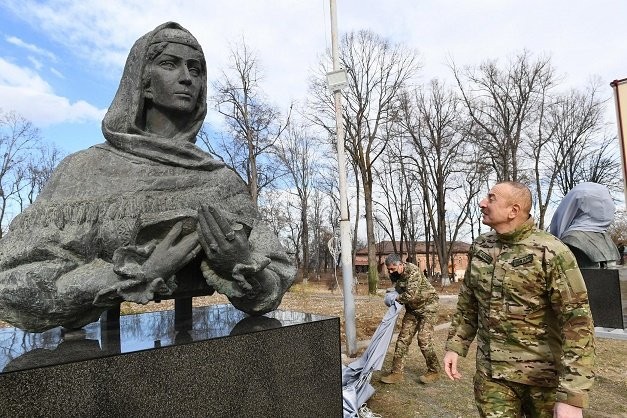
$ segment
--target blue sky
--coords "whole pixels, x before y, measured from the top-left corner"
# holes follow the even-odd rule
[[[288,108],[290,101],[304,101],[309,76],[325,49],[330,46],[329,0],[210,0],[177,2],[162,0],[58,1],[0,0],[0,108],[5,111],[15,110],[39,126],[44,137],[69,153],[103,141],[99,123],[115,93],[127,53],[137,38],[165,21],[174,20],[190,30],[203,45],[209,68],[209,79],[215,78],[227,64],[229,45],[243,39],[256,51],[265,75],[262,85],[272,101],[281,108]],[[435,77],[451,80],[446,63],[451,56],[458,65],[474,65],[488,58],[504,59],[524,48],[539,54],[551,54],[554,66],[564,77],[564,86],[583,88],[591,76],[599,77],[607,97],[613,98],[609,83],[614,79],[627,77],[627,57],[625,53],[627,1],[621,0],[550,0],[428,0],[337,0],[340,32],[366,28],[417,49],[424,65],[419,83]],[[211,112],[207,120],[219,129],[220,118]],[[610,105],[609,120],[613,122],[613,109]]]

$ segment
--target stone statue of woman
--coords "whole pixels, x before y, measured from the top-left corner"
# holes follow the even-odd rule
[[[296,275],[293,265],[271,228],[261,223],[245,184],[235,172],[193,144],[206,114],[207,74],[204,54],[196,39],[177,23],[169,22],[159,26],[136,41],[129,54],[118,90],[101,126],[106,142],[71,155],[62,161],[35,202],[11,223],[8,234],[0,241],[0,319],[26,330],[38,332],[57,326],[74,329],[96,320],[103,311],[125,301],[142,303],[171,296],[186,286],[198,287],[198,281],[206,289],[226,295],[235,307],[250,314],[259,315],[275,309]]]

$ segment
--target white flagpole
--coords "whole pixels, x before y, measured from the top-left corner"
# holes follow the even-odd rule
[[[330,0],[331,33],[332,41],[333,72],[329,75],[343,76],[344,82],[334,87],[330,86],[333,90],[335,103],[339,181],[340,205],[340,235],[344,306],[345,330],[348,356],[353,356],[356,352],[356,335],[354,298],[352,288],[353,281],[352,262],[352,248],[350,236],[350,223],[348,215],[346,163],[344,145],[345,132],[342,117],[342,100],[341,89],[345,83],[345,74],[340,68],[339,63],[336,4],[335,0]]]

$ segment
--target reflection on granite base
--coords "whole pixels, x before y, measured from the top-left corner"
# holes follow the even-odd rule
[[[3,368],[0,378],[0,403],[3,416],[86,416],[93,417],[116,416],[169,416],[228,417],[253,416],[292,417],[342,416],[342,406],[339,319],[295,312],[274,311],[261,318],[250,318],[228,305],[194,308],[193,321],[187,330],[174,330],[173,311],[124,316],[120,320],[119,340],[107,347],[107,341],[113,338],[95,324],[86,327],[84,337],[64,338],[59,329],[40,334],[24,333],[13,328],[0,330],[0,364]]]

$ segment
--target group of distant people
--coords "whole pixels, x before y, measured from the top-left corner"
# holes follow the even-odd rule
[[[453,381],[462,378],[458,366],[459,356],[466,356],[473,341],[477,341],[476,370],[473,380],[476,405],[481,417],[581,417],[589,403],[588,392],[594,381],[594,327],[585,284],[579,267],[607,267],[620,258],[618,250],[605,233],[614,216],[614,204],[607,188],[597,183],[582,183],[567,194],[557,209],[551,223],[550,233],[537,228],[531,215],[532,197],[530,189],[524,184],[512,181],[495,184],[480,203],[483,223],[493,229],[474,240],[469,251],[469,263],[460,287],[457,309],[450,326],[443,362],[445,374]],[[442,372],[433,345],[433,332],[438,310],[438,294],[417,265],[402,261],[397,254],[391,254],[385,261],[391,279],[395,286],[392,299],[406,307],[393,358],[391,371],[380,379],[389,384],[403,381],[404,358],[414,334],[427,365],[427,372],[418,379],[425,384],[436,382]]]

